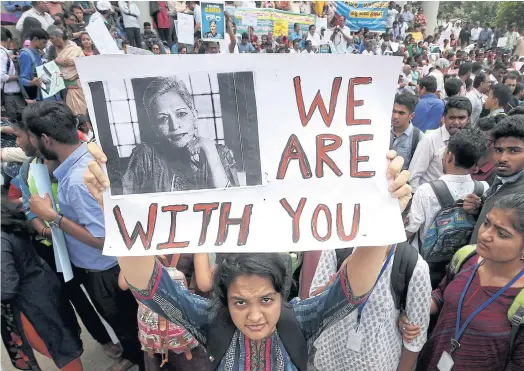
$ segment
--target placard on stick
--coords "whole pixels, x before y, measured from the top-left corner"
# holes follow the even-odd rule
[[[92,120],[102,147],[108,158],[107,170],[111,185],[104,198],[106,231],[105,255],[134,255],[206,252],[255,252],[317,250],[357,246],[377,246],[406,240],[398,204],[388,192],[386,174],[391,112],[401,58],[391,57],[386,65],[378,58],[361,63],[361,57],[350,55],[318,55],[310,62],[324,67],[312,75],[310,63],[297,64],[293,55],[274,56],[261,54],[239,57],[234,55],[174,56],[117,56],[79,59],[77,65]],[[154,63],[155,69],[143,68]]]

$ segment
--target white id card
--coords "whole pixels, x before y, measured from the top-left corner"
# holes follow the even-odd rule
[[[347,345],[349,349],[355,352],[360,352],[361,347],[363,338],[362,333],[362,331],[359,331],[355,329],[354,329],[350,331],[349,332],[347,341]]]
[[[454,362],[451,356],[448,352],[444,351],[437,365],[438,370],[441,371],[451,371],[454,365]]]

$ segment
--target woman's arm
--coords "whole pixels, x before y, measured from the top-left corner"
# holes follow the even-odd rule
[[[206,253],[198,253],[194,255],[194,261],[195,277],[197,286],[200,291],[204,292],[208,292],[212,290],[213,272],[214,269],[210,267],[209,259],[209,255]]]
[[[321,254],[310,288],[310,296],[314,296],[319,294],[323,292],[333,281],[335,277],[334,276],[337,272],[337,258],[335,250],[324,250]]]

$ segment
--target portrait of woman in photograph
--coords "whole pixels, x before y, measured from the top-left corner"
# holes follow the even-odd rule
[[[148,133],[142,132],[142,143],[134,148],[122,180],[123,194],[149,193],[235,187],[239,185],[234,156],[231,150],[223,144],[218,144],[212,139],[204,138],[199,135],[198,124],[198,114],[191,95],[184,82],[174,77],[152,78],[144,91],[142,100],[148,119]]]

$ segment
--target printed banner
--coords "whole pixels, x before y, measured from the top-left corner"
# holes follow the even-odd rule
[[[53,61],[36,67],[36,71],[38,78],[40,78],[42,82],[41,86],[42,97],[44,99],[55,95],[62,90],[66,88],[59,68],[57,64]]]
[[[224,3],[215,3],[201,2],[201,21],[202,39],[207,41],[216,40],[223,40],[225,36],[225,28]]]
[[[293,32],[294,24],[297,23],[300,25],[300,34],[308,32],[309,26],[316,24],[316,15],[294,13],[267,8],[244,8],[226,7],[226,11],[230,14],[237,26],[237,34],[241,34],[244,32],[249,32],[249,27],[253,27],[255,34],[259,37],[272,31],[276,38],[275,29],[279,32],[280,36],[288,36]],[[244,22],[244,17],[248,18],[248,23],[251,23],[253,18],[257,19],[255,25]],[[281,28],[287,24],[287,30],[285,31]]]
[[[370,31],[377,32],[384,32],[386,28],[388,1],[336,1],[336,13],[340,16],[344,16],[346,19],[346,24],[350,29],[352,31],[357,31],[361,28],[367,27]]]
[[[317,250],[361,246],[385,245],[406,240],[398,203],[388,192],[386,175],[392,105],[402,58],[390,57],[385,64],[382,57],[369,58],[364,65],[360,56],[317,55],[308,62],[296,64],[296,56],[284,55],[279,58],[263,54],[238,56],[223,54],[197,58],[184,55],[168,56],[159,59],[154,56],[104,56],[78,59],[77,67],[99,143],[108,158],[107,171],[111,185],[104,196],[106,235],[104,253],[110,255],[143,255],[206,252],[255,252]]]

